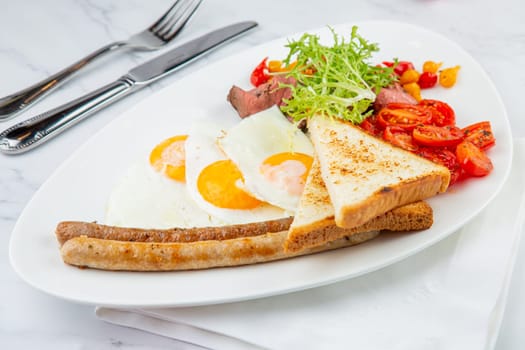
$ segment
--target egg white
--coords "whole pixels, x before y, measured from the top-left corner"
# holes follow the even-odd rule
[[[238,224],[270,220],[289,216],[286,212],[280,208],[268,204],[264,204],[254,209],[230,209],[220,208],[210,203],[203,198],[197,187],[197,180],[202,170],[207,166],[217,161],[221,160],[228,159],[218,146],[217,142],[218,138],[224,136],[226,129],[219,124],[213,123],[196,124],[189,133],[185,144],[186,160],[186,181],[189,194],[196,204],[203,210],[207,212],[212,216],[231,224]]]
[[[160,229],[178,227],[182,228],[195,227],[218,226],[225,225],[225,222],[214,217],[199,208],[191,198],[184,183],[175,181],[154,170],[146,160],[142,160],[131,166],[113,189],[108,201],[105,220],[106,224],[114,226],[144,228],[156,228]]]
[[[227,155],[239,168],[244,177],[246,189],[257,198],[287,210],[292,213],[296,211],[299,201],[300,195],[293,195],[277,184],[269,181],[259,170],[264,160],[275,154],[285,152],[298,152],[313,156],[314,152],[313,145],[305,134],[294,124],[289,122],[276,105],[266,110],[257,113],[246,118],[226,132],[224,136],[220,138],[219,143],[221,148]]]

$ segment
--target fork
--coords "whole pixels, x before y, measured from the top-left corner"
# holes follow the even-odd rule
[[[127,48],[134,50],[149,51],[159,49],[169,42],[178,35],[203,0],[176,0],[174,4],[154,23],[151,26],[123,41],[117,41],[106,45],[66,68],[43,80],[27,88],[0,99],[0,121],[7,120],[17,115],[75,75],[84,67],[104,56],[119,49]]]

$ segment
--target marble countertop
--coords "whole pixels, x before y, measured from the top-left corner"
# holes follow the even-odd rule
[[[191,345],[102,322],[95,318],[92,306],[74,304],[39,292],[18,278],[9,263],[8,245],[11,232],[19,215],[33,194],[55,169],[95,132],[142,99],[210,62],[257,44],[291,33],[333,24],[360,20],[381,19],[403,21],[423,26],[442,34],[459,44],[475,58],[487,72],[499,91],[508,111],[514,137],[525,137],[525,101],[522,96],[525,86],[525,24],[525,3],[521,0],[502,0],[496,4],[488,0],[399,0],[343,1],[333,0],[273,1],[205,1],[181,36],[180,41],[235,21],[252,19],[261,25],[250,34],[222,48],[184,70],[102,111],[44,146],[26,154],[15,156],[0,155],[0,283],[0,348],[5,349],[154,349],[196,349]],[[2,77],[0,96],[5,96],[53,73],[106,43],[127,37],[145,27],[170,5],[171,0],[140,1],[136,0],[78,0],[22,1],[6,0],[0,15],[0,73]],[[152,54],[127,52],[115,55],[91,68],[34,107],[31,111],[10,121],[0,123],[2,130],[27,116],[41,112],[94,89],[116,78]],[[524,344],[525,304],[521,299],[525,292],[525,240],[522,241],[512,280],[508,302],[496,349],[519,349]]]

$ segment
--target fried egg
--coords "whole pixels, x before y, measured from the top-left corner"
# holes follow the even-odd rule
[[[228,157],[238,166],[243,177],[246,190],[256,198],[287,210],[292,213],[296,210],[313,158],[314,151],[311,143],[307,136],[294,124],[289,122],[276,106],[275,106],[244,119],[225,133],[219,140],[219,145]]]
[[[168,138],[154,147],[150,154],[149,159],[151,166],[157,171],[165,174],[167,177],[180,182],[185,182],[185,154],[184,145],[187,135],[179,135]]]
[[[288,216],[285,211],[258,199],[249,193],[246,189],[243,176],[236,163],[227,157],[218,146],[218,138],[224,135],[225,129],[220,125],[213,123],[195,125],[190,133],[185,143],[186,165],[186,183],[190,196],[200,208],[214,217],[227,222],[239,224],[269,220]]]
[[[170,177],[174,175],[165,164],[158,170],[158,164],[153,166],[145,158],[131,166],[113,189],[109,198],[106,211],[105,224],[114,226],[144,228],[156,228],[160,229],[176,227],[184,228],[191,227],[222,226],[225,222],[210,215],[195,204],[191,198],[184,182],[179,181],[180,175],[176,175],[177,180]]]

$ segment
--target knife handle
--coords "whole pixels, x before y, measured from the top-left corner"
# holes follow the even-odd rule
[[[135,84],[134,80],[127,76],[124,76],[119,79],[92,92],[63,105],[19,123],[16,124],[0,133],[0,151],[9,154],[15,154],[24,152],[33,148],[41,144],[57,135],[99,110],[107,106],[130,93],[131,91],[141,87],[141,84]]]
[[[60,86],[79,72],[83,68],[102,57],[120,48],[125,46],[125,42],[116,42],[105,46],[97,50],[66,68],[39,82],[29,87],[5,97],[0,98],[0,121],[11,119],[31,106],[46,95]]]

